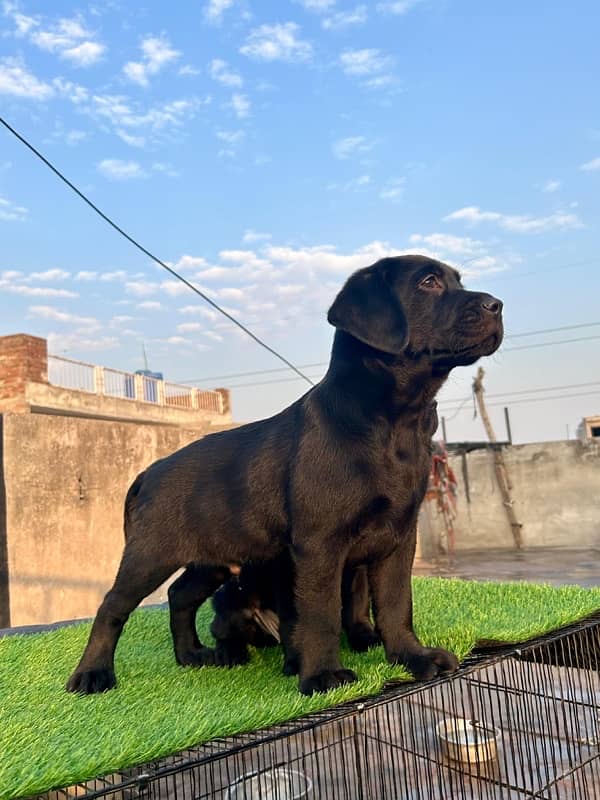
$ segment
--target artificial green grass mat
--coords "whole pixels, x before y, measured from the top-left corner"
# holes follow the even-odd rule
[[[282,657],[280,648],[253,651],[250,664],[228,670],[211,667],[199,669],[177,667],[174,659],[166,610],[138,610],[132,616],[118,645],[116,659],[117,689],[98,696],[75,696],[64,691],[65,682],[81,656],[91,626],[86,623],[38,634],[0,638],[0,798],[20,797],[67,785],[163,756],[214,738],[239,733],[288,720],[356,698],[378,693],[387,680],[410,677],[403,669],[386,664],[381,646],[361,655],[343,650],[343,664],[357,671],[359,682],[311,697],[300,696],[296,679],[281,675]],[[519,583],[491,583],[439,578],[414,578],[415,630],[426,645],[445,647],[462,659],[482,640],[508,642],[523,641],[581,619],[600,609],[600,590]],[[198,613],[200,638],[207,643],[212,611],[208,603]]]

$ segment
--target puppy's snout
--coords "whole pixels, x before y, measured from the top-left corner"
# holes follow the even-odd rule
[[[481,305],[483,309],[486,313],[496,317],[499,316],[503,308],[503,304],[502,301],[490,295],[485,295],[482,301]]]

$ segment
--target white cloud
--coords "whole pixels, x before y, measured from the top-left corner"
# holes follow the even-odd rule
[[[68,132],[65,136],[65,140],[68,145],[73,146],[78,144],[87,138],[87,134],[83,131],[74,129]]]
[[[389,179],[381,190],[380,193],[380,198],[397,202],[401,200],[404,194],[406,179],[407,178],[401,177]]]
[[[36,272],[32,273],[28,276],[30,280],[52,281],[59,280],[57,281],[64,280],[70,277],[70,273],[61,269],[55,268],[40,272]]]
[[[358,154],[367,152],[371,150],[373,145],[363,136],[354,136],[340,139],[334,142],[332,146],[333,153],[336,158],[342,160],[348,159]]]
[[[365,77],[374,75],[388,68],[391,64],[391,59],[387,56],[383,55],[379,49],[371,48],[343,51],[340,56],[340,63],[345,73],[349,75]]]
[[[15,35],[18,37],[26,36],[33,28],[38,26],[39,22],[36,18],[28,16],[18,12],[14,12],[12,15],[13,22],[15,23]],[[5,4],[5,13],[10,13],[6,11],[7,4]]]
[[[358,5],[352,10],[336,12],[323,20],[322,27],[326,30],[338,30],[355,25],[360,25],[366,23],[368,16],[367,5]]]
[[[154,311],[161,310],[162,306],[160,302],[156,301],[144,301],[137,304],[136,307],[141,310]]]
[[[110,95],[92,94],[83,104],[84,112],[100,123],[110,123],[117,135],[129,144],[143,148],[149,138],[152,142],[172,141],[172,134],[183,127],[185,121],[192,118],[201,106],[210,103],[210,96],[203,100],[193,97],[170,101],[148,108],[143,108],[137,103],[130,101],[128,97],[121,95]]]
[[[251,229],[247,229],[244,233],[242,241],[245,243],[252,243],[262,241],[270,240],[272,237],[272,235],[268,233],[263,233],[257,232]]]
[[[127,273],[122,270],[115,270],[100,274],[100,280],[105,282],[120,281],[125,281],[128,277]]]
[[[210,77],[228,87],[241,87],[243,83],[242,77],[237,73],[230,69],[226,61],[219,59],[213,59],[209,65],[209,73]]]
[[[89,330],[99,330],[102,326],[96,318],[92,317],[84,317],[62,311],[50,306],[29,306],[28,311],[31,316],[69,324],[74,324],[85,328]]]
[[[173,297],[186,294],[190,291],[189,287],[182,282],[178,280],[168,280],[160,282],[160,289],[166,292],[168,295]]]
[[[300,4],[306,8],[307,10],[314,11],[321,13],[325,12],[332,8],[335,4],[337,0],[299,0]]]
[[[542,191],[546,193],[553,193],[557,191],[561,186],[561,182],[557,180],[547,180],[542,187]]]
[[[97,42],[89,41],[85,41],[78,45],[61,52],[61,57],[74,63],[79,66],[86,67],[95,64],[101,57],[105,50],[105,46]]]
[[[444,217],[443,221],[463,221],[469,224],[475,225],[485,222],[495,222],[502,228],[513,232],[526,233],[538,233],[550,230],[560,230],[578,228],[583,227],[576,214],[557,212],[545,217],[533,217],[529,215],[508,215],[491,211],[483,211],[475,206],[469,206],[458,210]]]
[[[122,344],[120,338],[109,336],[88,338],[80,332],[76,331],[72,333],[66,334],[51,332],[47,335],[48,347],[49,351],[53,353],[63,353],[73,351],[78,353],[83,352],[97,352],[115,348]]]
[[[364,174],[340,184],[336,183],[330,183],[327,187],[328,190],[355,191],[372,183],[372,179],[368,174]]]
[[[3,270],[0,274],[0,279],[4,282],[18,279],[22,279],[24,276],[22,272],[18,270]]]
[[[169,177],[179,177],[180,174],[170,163],[156,162],[152,164],[152,170],[159,173],[163,174]]]
[[[483,243],[470,237],[462,237],[444,233],[433,233],[428,235],[414,234],[409,237],[410,244],[424,245],[428,248],[437,252],[443,252],[452,254],[454,256],[469,256],[480,251],[483,246]]]
[[[190,344],[190,341],[180,336],[171,336],[165,340],[166,343],[176,345],[186,345]]]
[[[139,297],[145,297],[153,295],[158,291],[159,287],[157,283],[145,281],[128,281],[125,285],[126,291],[129,293]]]
[[[233,108],[234,112],[238,118],[244,118],[249,117],[251,105],[249,100],[245,94],[233,93],[231,100],[231,107]]]
[[[217,342],[222,342],[224,337],[215,332],[210,330],[205,330],[207,331],[203,331],[203,335]]]
[[[26,66],[19,59],[7,57],[0,60],[0,94],[12,95],[17,97],[36,100],[47,100],[55,94],[52,86],[40,80],[28,70]]]
[[[221,130],[216,132],[216,137],[221,140],[231,145],[237,144],[243,139],[245,135],[244,131],[240,130],[232,131],[225,131]]]
[[[591,160],[580,165],[580,170],[585,171],[591,171],[600,170],[600,156]]]
[[[197,322],[192,322],[188,323],[182,323],[177,325],[177,331],[180,333],[187,333],[194,332],[202,330],[202,324]]]
[[[178,71],[177,75],[184,76],[196,76],[201,74],[201,70],[191,65],[183,65]]]
[[[28,214],[28,208],[16,204],[0,196],[0,221],[11,222],[21,222],[25,220]]]
[[[209,0],[204,9],[204,13],[207,20],[214,23],[221,23],[224,12],[233,5],[234,0]]]
[[[237,148],[244,138],[245,134],[243,130],[228,131],[222,130],[215,131],[215,136],[226,145],[218,153],[219,156],[234,157],[237,152]]]
[[[0,288],[4,291],[14,294],[32,297],[50,297],[73,298],[80,296],[77,293],[63,289],[57,289],[49,287],[33,287],[25,285],[3,285],[0,280]]]
[[[386,2],[378,3],[376,7],[378,12],[400,15],[404,15],[423,0],[393,0],[390,2]]]
[[[207,266],[206,258],[187,255],[183,255],[175,264],[170,264],[176,271],[181,272],[197,269]]]
[[[246,44],[239,49],[241,53],[251,58],[264,61],[275,61],[298,62],[310,60],[312,53],[312,47],[310,43],[298,38],[300,28],[296,23],[289,22],[270,25],[265,23],[251,31],[246,40]]]
[[[179,58],[181,53],[173,48],[165,35],[159,36],[149,36],[142,40],[140,47],[142,51],[142,60],[137,62],[131,61],[126,63],[123,68],[124,75],[133,82],[145,87],[149,86],[149,77],[158,74],[166,65]]]
[[[62,97],[68,100],[78,107],[89,100],[90,93],[87,88],[68,80],[59,77],[53,79],[52,84],[54,90]]]
[[[103,176],[113,180],[127,180],[145,177],[146,174],[138,162],[132,161],[125,161],[118,159],[105,159],[97,164],[97,169]]]
[[[98,273],[94,271],[79,271],[75,276],[75,280],[91,281],[97,279]]]
[[[98,62],[106,50],[105,45],[95,40],[94,34],[87,29],[81,19],[75,18],[64,18],[45,29],[41,28],[41,23],[30,25],[26,32],[29,36],[31,42],[41,49],[56,54],[62,59],[68,60],[76,66],[87,67]]]

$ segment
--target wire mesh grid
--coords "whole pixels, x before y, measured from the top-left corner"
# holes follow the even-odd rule
[[[493,800],[497,798],[535,798],[539,800],[600,800],[600,619],[596,618],[548,635],[521,647],[488,648],[468,658],[457,675],[429,683],[388,686],[381,695],[260,731],[217,740],[144,765],[43,795],[44,800],[65,800],[72,797],[130,800],[137,798],[173,798],[177,800],[294,800],[302,798],[326,798],[330,800]]]

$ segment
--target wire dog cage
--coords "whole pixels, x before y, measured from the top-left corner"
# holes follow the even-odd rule
[[[205,800],[295,800],[317,798],[332,800],[489,800],[509,798],[600,800],[600,615],[519,646],[490,647],[471,655],[456,675],[425,684],[402,684],[387,687],[382,694],[264,730],[210,742],[142,766],[39,796],[47,800],[78,798]]]

